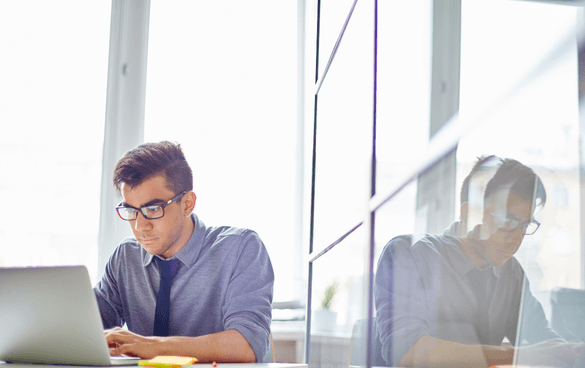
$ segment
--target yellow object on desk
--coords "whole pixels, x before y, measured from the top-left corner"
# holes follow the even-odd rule
[[[158,356],[149,360],[140,360],[138,364],[139,366],[160,367],[181,367],[191,365],[197,362],[198,359],[191,357],[169,356]]]

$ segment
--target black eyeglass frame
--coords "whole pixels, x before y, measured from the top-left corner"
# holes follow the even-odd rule
[[[510,232],[510,233],[515,231],[520,227],[526,235],[533,235],[539,228],[541,224],[537,221],[533,219],[528,221],[523,222],[513,216],[509,217],[511,215],[507,214],[503,220],[499,220],[496,215],[492,213],[498,229],[505,232]],[[505,225],[500,225],[509,219],[518,222],[516,226],[510,229],[506,229]],[[531,232],[527,232],[528,227],[532,224],[536,225],[535,229]]]
[[[182,191],[174,197],[162,204],[152,205],[148,206],[144,206],[140,208],[136,208],[131,206],[123,205],[121,203],[117,206],[115,208],[120,218],[125,221],[135,221],[138,217],[138,212],[141,212],[145,219],[152,220],[159,219],[164,217],[165,213],[164,209],[169,205],[183,196],[188,192],[186,191]],[[120,213],[120,209],[131,209],[135,210],[135,214],[136,214],[135,218],[131,219],[127,219],[123,217]],[[147,212],[150,207],[151,211],[153,207],[160,207],[162,210],[162,215],[158,217],[148,217]]]

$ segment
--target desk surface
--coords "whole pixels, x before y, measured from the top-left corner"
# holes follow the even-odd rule
[[[294,363],[216,363],[217,367],[220,368],[223,366],[233,368],[237,367],[246,368],[308,368],[308,364]],[[0,362],[0,367],[5,368],[52,368],[50,367],[59,368],[75,367],[86,368],[98,368],[100,367],[76,366],[50,365],[26,364],[12,364]],[[210,363],[198,363],[189,367],[197,368],[202,367],[209,368],[214,366]],[[125,367],[117,367],[120,368],[132,368],[125,365]],[[117,368],[115,367],[106,367],[109,368]]]

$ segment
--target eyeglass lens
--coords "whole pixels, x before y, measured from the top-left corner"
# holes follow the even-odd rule
[[[150,219],[155,219],[163,217],[164,213],[164,210],[162,206],[147,206],[149,207],[144,207],[140,209],[145,218]],[[134,220],[138,217],[138,212],[136,209],[124,207],[119,207],[117,210],[120,216],[125,220]]]
[[[520,226],[526,235],[530,235],[534,233],[540,225],[536,222],[523,223],[516,219],[506,218],[505,220],[501,221],[498,227],[501,230],[509,232],[515,231]]]

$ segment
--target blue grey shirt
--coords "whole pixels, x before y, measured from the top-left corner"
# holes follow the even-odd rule
[[[385,247],[380,257],[375,278],[375,293],[376,321],[382,347],[382,355],[389,365],[395,366],[419,338],[427,336],[465,344],[479,344],[479,333],[489,337],[489,345],[500,345],[505,337],[515,344],[523,286],[524,272],[517,260],[513,257],[500,267],[486,266],[487,281],[486,290],[475,290],[467,275],[477,269],[463,251],[458,238],[444,235],[406,235],[394,238]],[[549,326],[542,307],[532,294],[528,284],[524,287],[523,323],[522,339],[530,343],[553,339],[563,340]],[[487,324],[478,324],[478,292],[487,293]],[[479,331],[485,327],[489,331]]]
[[[262,362],[269,345],[274,276],[270,259],[264,244],[256,233],[247,229],[228,227],[208,227],[193,214],[194,231],[188,242],[175,256],[181,263],[177,274],[172,281],[169,336],[199,336],[232,329],[240,332],[250,344],[258,362]],[[126,238],[116,249],[107,263],[104,275],[94,288],[104,327],[109,328],[126,324],[129,330],[144,336],[152,336],[156,302],[160,279],[158,267],[153,258],[134,238]]]

